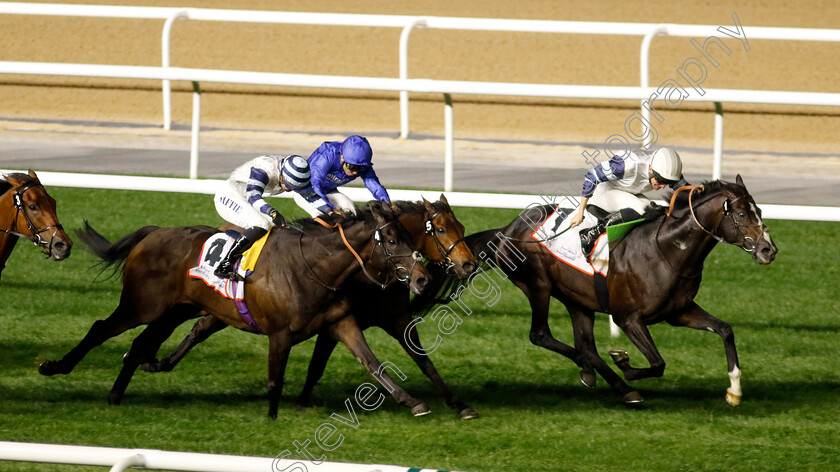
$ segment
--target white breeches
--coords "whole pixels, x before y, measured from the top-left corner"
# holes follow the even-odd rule
[[[630,208],[636,211],[641,215],[645,213],[645,208],[650,204],[650,200],[642,194],[632,194],[628,192],[614,188],[606,184],[602,184],[597,186],[588,204],[597,206],[610,213],[618,211],[624,208]]]
[[[247,201],[239,192],[225,182],[215,196],[214,201],[216,210],[223,219],[244,229],[255,227],[259,227],[268,230],[273,224],[270,217],[258,211],[252,206]]]
[[[357,211],[355,204],[350,198],[337,190],[336,190],[326,195],[333,206],[344,211],[355,215]],[[308,202],[299,194],[295,193],[293,196],[296,203],[313,218],[324,215],[316,206]]]

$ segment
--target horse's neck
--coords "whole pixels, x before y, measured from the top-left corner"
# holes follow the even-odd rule
[[[333,256],[321,258],[313,269],[320,280],[334,287],[338,287],[357,274],[362,268],[355,256],[346,245],[337,227],[329,239],[329,249]],[[349,244],[365,263],[370,259],[373,247],[373,236],[364,223],[360,222],[344,230],[348,245]],[[315,244],[311,253],[317,253],[324,250]],[[342,269],[336,273],[335,267],[339,267]]]
[[[415,244],[413,249],[421,251],[425,249],[427,235],[425,232],[425,227],[426,215],[423,213],[401,213],[398,218],[400,222],[405,228],[411,236],[412,234]]]
[[[695,221],[688,209],[685,214],[678,218],[666,217],[657,230],[655,237],[655,243],[664,263],[669,266],[680,275],[697,275],[702,269],[703,263],[718,242],[710,234],[698,225],[698,221],[706,228],[711,228],[714,222],[706,221],[710,218],[698,214],[699,220]]]

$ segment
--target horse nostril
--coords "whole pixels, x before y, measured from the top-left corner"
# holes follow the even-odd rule
[[[56,242],[54,245],[56,249],[63,250],[68,246],[65,243],[61,242]]]
[[[471,262],[465,262],[462,266],[462,267],[466,273],[470,274],[474,272],[476,268],[476,264]]]
[[[417,287],[422,291],[428,285],[429,281],[428,279],[424,277],[419,277],[415,282]]]

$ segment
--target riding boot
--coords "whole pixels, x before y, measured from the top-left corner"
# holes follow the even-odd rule
[[[584,256],[588,258],[593,251],[595,243],[600,235],[606,230],[606,224],[600,222],[589,228],[582,230],[580,233],[581,246]]]
[[[217,277],[230,279],[240,281],[244,280],[240,275],[235,272],[233,267],[234,263],[245,251],[251,247],[254,241],[250,239],[247,236],[243,235],[235,240],[231,249],[228,253],[219,263],[214,273]]]
[[[623,209],[609,214],[602,220],[592,227],[581,231],[580,233],[581,245],[584,256],[588,258],[593,250],[595,243],[600,235],[606,231],[606,227],[612,225],[619,224],[637,218],[625,218],[625,216],[638,216],[637,212],[631,209]]]

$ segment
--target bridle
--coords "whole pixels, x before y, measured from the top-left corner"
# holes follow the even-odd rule
[[[711,231],[702,225],[696,216],[692,202],[693,193],[698,190],[702,190],[701,186],[686,186],[680,188],[673,194],[667,215],[670,216],[672,212],[676,195],[684,190],[689,190],[688,205],[693,220],[703,231],[719,242],[725,242],[739,247],[750,254],[755,258],[758,247],[757,240],[745,234],[742,228],[752,228],[756,227],[761,228],[759,239],[765,235],[766,231],[766,227],[762,224],[746,225],[739,222],[732,210],[734,203],[745,197],[741,196],[734,199],[726,198],[723,203],[721,216]],[[727,241],[718,235],[716,233],[721,224],[728,216],[731,220],[733,225],[738,231],[741,237],[741,245]]]
[[[436,212],[428,217],[425,222],[425,233],[431,236],[442,259],[441,261],[433,261],[433,262],[442,266],[447,273],[450,270],[456,265],[449,256],[456,246],[462,243],[466,244],[463,236],[454,241],[447,249],[437,235],[436,229],[433,220],[442,213],[440,212]]]
[[[407,284],[410,282],[412,272],[417,263],[423,259],[418,251],[414,251],[409,254],[397,254],[391,253],[383,242],[382,230],[395,222],[389,221],[376,228],[372,236],[374,243],[370,258],[372,258],[377,247],[381,247],[387,262],[394,270],[395,275],[397,281]],[[363,272],[371,282],[377,285],[384,291],[391,282],[390,275],[386,274],[385,282],[381,282],[369,273],[364,261],[361,257],[355,250],[347,239],[343,227],[340,223],[330,225],[320,218],[313,219],[325,227],[333,229],[337,227],[345,245],[354,256],[361,267]],[[302,246],[299,244],[300,253],[312,277],[322,286],[332,291],[338,290],[339,288],[330,286],[320,280],[309,265],[304,256]],[[405,258],[411,257],[413,262],[410,268],[404,266],[393,261],[398,258]]]
[[[63,230],[62,225],[57,222],[53,225],[48,226],[39,230],[31,220],[23,201],[23,196],[26,191],[43,185],[38,182],[31,182],[15,188],[13,196],[13,201],[15,209],[15,216],[10,229],[0,229],[1,232],[28,239],[38,246],[44,248],[44,253],[47,258],[52,257],[53,246],[53,242],[58,231]],[[18,219],[22,213],[28,229],[32,235],[31,237],[15,231]],[[54,230],[49,240],[44,239],[41,234],[51,229],[55,229]]]

